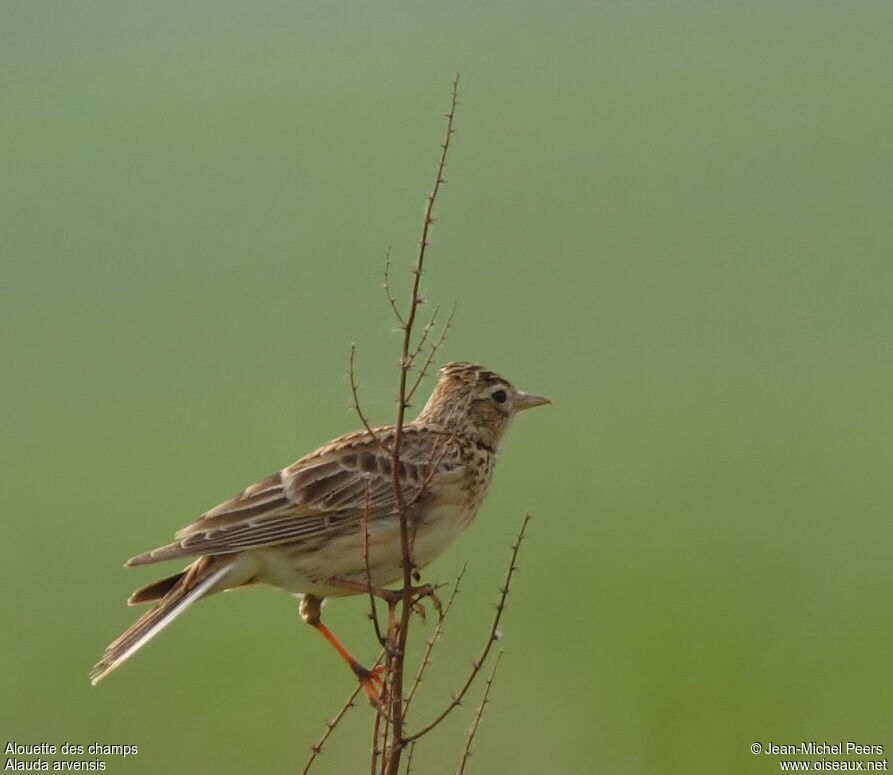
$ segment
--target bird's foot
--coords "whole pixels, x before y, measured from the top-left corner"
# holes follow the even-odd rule
[[[358,663],[354,663],[350,666],[357,677],[370,702],[374,706],[379,707],[386,687],[385,679],[382,677],[386,671],[386,665],[377,665],[370,669],[364,667]]]
[[[424,622],[426,618],[426,610],[421,600],[425,598],[430,598],[433,608],[438,614],[438,620],[442,619],[443,613],[443,607],[440,599],[436,592],[436,587],[432,585],[423,585],[423,586],[411,588],[415,599],[412,604],[413,608]]]
[[[434,609],[442,616],[442,604],[436,593],[435,585],[428,584],[416,586],[410,586],[408,590],[398,589],[394,590],[356,581],[334,577],[328,580],[330,584],[359,593],[371,594],[387,602],[392,609],[399,601],[407,599],[406,591],[408,591],[411,606],[425,620],[425,610],[420,601],[427,597],[431,599]]]

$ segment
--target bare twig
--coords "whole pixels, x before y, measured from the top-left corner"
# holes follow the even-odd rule
[[[436,324],[440,309],[439,304],[433,308],[430,320],[428,322],[422,329],[419,339],[410,357],[410,362],[412,363],[424,347],[428,337]]]
[[[380,730],[381,721],[383,717],[381,713],[377,713],[373,724],[372,745],[370,768],[370,775],[377,775],[378,761],[383,752],[380,742],[381,739]]]
[[[369,531],[368,524],[369,502],[369,482],[367,479],[365,489],[363,519],[364,543],[364,562],[369,601],[370,603],[370,617],[373,623],[377,639],[380,644],[384,646],[386,642],[382,634],[377,612],[376,597],[374,593],[370,564],[369,549]]]
[[[453,435],[441,430],[432,444],[424,477],[415,474],[411,496],[403,491],[404,466],[400,450],[407,429],[406,410],[430,369],[451,328],[457,307],[452,309],[435,340],[439,309],[435,307],[430,319],[416,336],[420,305],[425,303],[420,290],[436,201],[441,188],[454,129],[453,124],[458,102],[458,74],[452,84],[450,107],[434,184],[426,199],[418,251],[412,273],[411,295],[404,315],[393,292],[391,282],[391,255],[389,247],[385,256],[384,287],[387,299],[402,331],[396,423],[391,427],[373,429],[360,405],[355,362],[356,348],[352,345],[349,358],[352,405],[370,438],[389,458],[394,497],[394,513],[398,517],[403,587],[393,590],[374,587],[370,551],[370,489],[366,484],[363,518],[365,584],[350,578],[330,580],[359,593],[367,593],[376,636],[384,649],[372,669],[385,659],[384,688],[372,698],[376,711],[373,725],[369,775],[399,775],[403,751],[408,748],[406,755],[406,775],[410,775],[415,743],[438,725],[460,704],[487,661],[494,642],[500,639],[499,627],[507,602],[519,552],[531,516],[525,516],[515,543],[487,640],[459,691],[433,721],[412,734],[406,735],[407,712],[432,661],[433,651],[443,634],[444,620],[452,607],[465,572],[464,565],[442,610],[433,585],[423,584],[413,560],[409,510],[425,492],[457,440]],[[407,678],[406,655],[409,625],[415,609],[425,616],[419,600],[429,595],[440,616],[406,696],[403,689]],[[468,736],[457,775],[465,771],[502,654],[501,650],[492,668]],[[307,773],[329,736],[359,693],[359,685],[314,748],[303,772]],[[383,633],[375,597],[382,597],[388,604],[387,630]],[[449,428],[449,420],[469,407],[452,403],[445,426]],[[425,353],[420,369],[414,364]]]
[[[398,775],[402,750],[406,742],[404,738],[403,698],[404,662],[409,622],[412,610],[412,574],[414,569],[410,550],[408,516],[404,501],[400,477],[400,451],[407,405],[407,385],[413,327],[421,300],[419,289],[433,216],[434,204],[444,179],[443,175],[451,138],[454,132],[453,124],[458,98],[458,74],[453,83],[450,109],[447,115],[447,128],[433,188],[427,199],[417,261],[415,266],[410,305],[403,329],[403,339],[400,364],[397,419],[391,451],[394,492],[400,523],[401,551],[403,570],[403,597],[395,647],[389,661],[391,716],[393,728],[390,736],[391,746],[387,754],[388,762],[387,775]]]
[[[460,584],[465,573],[467,565],[463,565],[457,576],[452,590],[443,609],[432,636],[426,644],[426,650],[410,689],[404,705],[404,718],[407,713],[410,705],[422,681],[425,672],[431,661],[432,653],[442,634],[445,620],[459,591]]]
[[[411,775],[412,771],[412,760],[415,748],[415,743],[410,743],[408,747],[407,762],[406,766],[405,775]]]
[[[417,377],[407,394],[407,401],[411,401],[416,391],[424,379],[437,353],[444,342],[453,322],[456,310],[456,305],[454,304],[442,330],[440,337],[431,346],[425,361],[419,372]],[[429,326],[433,325],[434,319],[432,316],[432,320]],[[421,342],[417,352],[421,350]]]
[[[391,250],[389,246],[386,252],[386,257],[384,275],[384,287],[388,300],[393,311],[402,328],[405,324],[404,319],[399,310],[396,299],[392,293],[390,281],[390,269],[391,263],[390,252]]]
[[[498,651],[491,673],[487,679],[485,688],[481,703],[475,715],[474,721],[468,735],[466,744],[459,768],[456,775],[464,775],[466,764],[472,753],[472,745],[482,718],[485,707],[489,701],[489,695],[495,675],[504,651]]]
[[[417,740],[432,730],[456,707],[461,703],[465,695],[477,676],[486,660],[492,646],[500,637],[498,628],[507,600],[513,575],[517,567],[516,563],[521,543],[526,535],[526,529],[530,519],[529,513],[525,517],[516,541],[512,547],[511,561],[506,576],[504,584],[500,591],[500,596],[488,639],[478,659],[472,663],[472,669],[461,689],[452,699],[445,709],[431,722],[420,730],[403,738],[405,743]]]
[[[441,448],[438,453],[438,443],[432,444],[432,451],[428,461],[428,471],[425,477],[422,481],[414,494],[405,505],[405,508],[409,508],[425,494],[428,486],[434,477],[438,472],[439,467],[449,450],[451,445],[454,441],[455,437],[448,434],[446,439],[443,443]]]
[[[388,770],[392,756],[392,746],[390,730],[391,728],[390,715],[377,714],[382,718],[384,725],[381,738],[381,758],[380,775],[384,775]]]
[[[335,729],[348,710],[355,706],[355,700],[363,686],[359,683],[347,700],[333,719],[327,723],[326,729],[316,744],[312,747],[312,751],[302,771],[302,775],[307,775],[315,761],[322,752],[324,746]]]
[[[364,427],[378,446],[389,455],[391,451],[387,446],[380,438],[370,424],[360,405],[358,394],[358,386],[356,381],[355,358],[356,346],[352,343],[349,358],[349,370],[352,398],[352,406],[359,417]]]

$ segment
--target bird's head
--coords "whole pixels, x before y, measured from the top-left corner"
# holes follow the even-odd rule
[[[437,426],[453,433],[479,441],[496,450],[513,417],[520,411],[552,402],[545,397],[529,394],[517,389],[504,377],[477,364],[455,361],[444,366],[439,371],[439,381],[416,421]]]

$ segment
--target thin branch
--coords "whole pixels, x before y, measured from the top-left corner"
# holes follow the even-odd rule
[[[401,328],[405,325],[405,321],[398,308],[397,301],[392,292],[390,281],[390,273],[391,259],[390,255],[391,249],[389,246],[386,252],[386,259],[384,275],[384,287],[388,300],[393,311],[400,324]]]
[[[368,421],[360,405],[358,393],[358,386],[356,381],[355,360],[356,345],[352,343],[351,347],[349,361],[349,369],[352,398],[352,407],[358,415],[363,425],[374,441],[386,454],[391,454],[391,451],[375,432]]]
[[[436,323],[440,308],[439,305],[434,307],[430,320],[423,327],[418,341],[411,354],[409,354],[407,361],[407,369],[411,369],[412,365],[422,350],[428,338]],[[406,399],[409,400],[409,392]]]
[[[363,686],[359,683],[332,721],[327,722],[327,726],[325,731],[317,742],[312,748],[311,754],[306,762],[301,775],[307,775],[315,761],[321,753],[326,742],[349,709],[355,706],[355,700]]]
[[[406,766],[405,775],[411,775],[412,771],[412,760],[414,752],[415,747],[415,743],[410,743],[408,747],[407,762]]]
[[[453,322],[456,310],[455,302],[447,319],[440,336],[437,341],[433,343],[422,367],[415,381],[409,390],[407,396],[407,401],[411,401],[416,391],[424,379],[437,353],[444,342]],[[433,325],[434,321],[432,317],[432,322],[428,325]],[[418,349],[421,350],[421,342]]]
[[[370,768],[370,775],[378,775],[377,768],[379,756],[384,752],[380,746],[380,725],[382,717],[382,713],[376,713],[376,717],[373,725],[372,746]]]
[[[460,691],[454,696],[449,704],[434,720],[417,732],[404,738],[405,743],[417,740],[439,725],[448,714],[461,703],[465,695],[477,676],[486,660],[493,643],[501,637],[498,629],[510,589],[510,585],[513,575],[517,568],[516,563],[521,543],[526,536],[526,530],[531,517],[527,513],[516,541],[512,547],[511,561],[506,576],[504,584],[500,591],[500,596],[488,639],[478,659],[472,663],[472,669]]]
[[[372,619],[377,639],[380,644],[384,646],[386,642],[383,638],[377,611],[376,598],[373,587],[371,572],[369,552],[369,533],[368,522],[370,485],[367,478],[365,488],[363,518],[364,544],[364,562],[369,601],[370,603],[370,618]]]
[[[393,752],[390,746],[391,737],[390,732],[391,727],[390,716],[379,713],[379,717],[384,721],[384,728],[382,731],[381,739],[382,743],[381,748],[381,756],[380,775],[385,775],[390,765],[390,760],[393,756]]]
[[[440,472],[439,467],[449,450],[451,444],[455,443],[455,436],[449,435],[444,442],[438,455],[438,444],[432,445],[432,451],[427,464],[428,471],[415,493],[405,505],[404,508],[408,508],[420,499],[427,491],[428,486],[436,474]],[[435,454],[437,454],[437,457],[435,461]]]
[[[427,247],[430,243],[428,236],[433,219],[433,208],[441,185],[444,181],[443,174],[452,135],[455,110],[457,105],[459,76],[457,75],[453,83],[451,107],[447,117],[447,129],[444,141],[441,146],[442,151],[432,192],[427,197],[424,215],[422,233],[416,265],[413,271],[414,276],[410,306],[410,310],[405,323],[400,365],[400,384],[398,396],[398,412],[392,454],[394,485],[398,508],[403,512],[402,493],[399,469],[399,448],[405,421],[405,411],[407,407],[407,377],[410,364],[410,352],[412,331],[421,299],[419,289]],[[405,514],[401,514],[401,531],[405,558],[409,557],[408,537],[406,533]],[[405,586],[410,586],[408,577]]]
[[[450,111],[447,115],[447,128],[433,188],[427,199],[417,261],[415,266],[411,300],[406,319],[401,353],[397,419],[391,453],[393,481],[396,504],[400,522],[401,552],[403,571],[403,598],[396,647],[390,660],[391,676],[390,681],[393,729],[390,737],[392,744],[388,756],[387,775],[398,775],[401,754],[405,741],[403,735],[403,693],[404,661],[409,623],[411,615],[412,582],[413,564],[410,551],[408,517],[404,502],[400,478],[400,451],[407,405],[407,382],[412,331],[421,299],[419,289],[431,224],[434,204],[441,186],[444,181],[443,175],[451,138],[454,132],[453,124],[458,98],[458,74],[453,82]]]
[[[460,765],[456,775],[464,775],[466,763],[472,754],[472,745],[482,718],[485,707],[489,701],[489,695],[493,681],[501,659],[504,652],[500,650],[496,657],[492,671],[486,681],[486,685],[481,704],[476,712],[474,721],[468,735],[465,748]]]
[[[460,584],[467,568],[467,564],[463,564],[462,568],[457,575],[453,588],[443,609],[431,638],[427,641],[425,654],[412,684],[404,705],[404,718],[423,678],[425,672],[431,661],[432,652],[443,632],[444,622],[459,591]]]

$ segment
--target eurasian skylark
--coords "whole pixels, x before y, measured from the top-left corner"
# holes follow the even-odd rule
[[[399,511],[390,451],[397,431],[393,425],[350,433],[332,441],[211,510],[177,533],[177,541],[129,559],[127,566],[198,556],[184,571],[149,585],[131,594],[129,605],[153,601],[155,605],[111,644],[91,673],[92,684],[100,681],[196,601],[215,592],[263,582],[301,596],[301,616],[319,630],[349,662],[371,696],[376,694],[367,674],[319,620],[323,598],[358,594],[371,584],[379,588],[403,578]],[[517,390],[509,381],[480,365],[454,362],[441,368],[439,382],[417,419],[404,425],[400,445],[400,496],[407,518],[413,567],[420,569],[437,557],[472,521],[487,492],[500,443],[514,415],[525,409],[549,403],[548,399]]]

